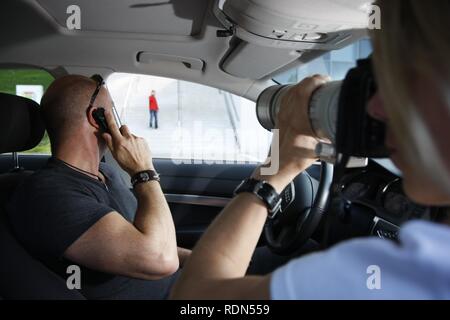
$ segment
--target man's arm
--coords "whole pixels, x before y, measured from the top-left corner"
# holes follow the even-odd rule
[[[71,260],[96,270],[133,277],[152,280],[167,276],[175,272],[179,268],[178,250],[176,242],[175,228],[170,210],[164,195],[158,182],[154,181],[137,185],[135,189],[138,203],[134,224],[129,223],[118,212],[112,212],[101,219],[68,248],[64,256]],[[118,129],[111,113],[107,111],[106,115],[111,133],[103,135],[113,155],[121,167],[132,176],[136,173],[150,169],[154,170],[149,149],[146,141],[131,134],[126,126]]]
[[[171,299],[270,299],[269,285],[271,276],[261,277],[245,277],[248,266],[267,218],[267,209],[263,202],[251,194],[241,194],[236,197],[223,211],[199,241],[185,267],[182,274],[172,290]],[[318,87],[326,82],[326,78],[314,77],[307,79],[291,91],[283,103],[278,120],[280,131],[280,171],[273,176],[262,177],[256,172],[254,177],[268,181],[279,193],[299,174],[315,161],[314,151],[317,141],[312,138],[313,134],[308,119],[308,108],[311,95]]]

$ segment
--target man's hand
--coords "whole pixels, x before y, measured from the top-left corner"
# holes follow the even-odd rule
[[[124,125],[119,129],[111,112],[108,109],[105,113],[110,133],[105,133],[102,135],[113,156],[121,167],[124,170],[131,176],[133,176],[141,171],[154,170],[151,153],[148,144],[143,138],[137,137],[131,133],[128,127]]]

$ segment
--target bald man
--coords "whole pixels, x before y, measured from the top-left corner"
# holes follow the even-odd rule
[[[29,252],[66,280],[68,266],[77,264],[81,269],[81,291],[88,299],[162,299],[166,297],[175,278],[180,264],[191,252],[177,247],[174,225],[170,211],[156,176],[151,154],[146,141],[133,135],[125,125],[118,129],[112,113],[113,104],[109,93],[105,87],[91,79],[80,76],[66,76],[53,82],[42,99],[42,113],[51,142],[52,156],[44,168],[30,176],[15,194],[9,210],[11,224],[16,235]],[[119,164],[132,178],[144,172],[149,173],[150,181],[137,180],[134,186],[134,195],[120,180],[116,172],[100,161],[108,147]],[[98,108],[104,108],[108,127],[108,133],[103,132],[93,115]]]

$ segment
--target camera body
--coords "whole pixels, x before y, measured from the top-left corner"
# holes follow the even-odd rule
[[[309,108],[309,115],[311,126],[317,138],[322,141],[316,152],[321,159],[328,162],[333,162],[340,154],[346,157],[371,158],[387,158],[389,154],[384,142],[386,129],[383,123],[371,117],[367,112],[367,105],[377,90],[375,78],[373,74],[371,58],[357,61],[357,66],[348,72],[344,81],[329,82],[317,90],[312,96]],[[268,130],[274,129],[278,112],[280,111],[282,98],[292,85],[268,87],[259,97],[257,103],[257,117],[261,125]]]

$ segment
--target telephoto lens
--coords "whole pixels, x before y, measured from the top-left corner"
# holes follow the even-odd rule
[[[338,111],[340,94],[342,85],[342,81],[336,81],[327,83],[317,90],[312,96],[309,108],[309,120],[312,128],[317,138],[327,143],[335,144],[336,140],[336,134]],[[257,117],[261,125],[269,131],[276,128],[276,119],[282,103],[283,98],[288,91],[294,87],[294,85],[279,85],[270,87],[262,92],[257,101]]]
[[[319,159],[326,162],[334,163],[338,160],[342,162],[352,158],[362,160],[365,164],[368,158],[387,158],[390,154],[385,145],[386,125],[381,121],[372,117],[367,111],[367,104],[377,91],[377,84],[373,72],[371,58],[358,60],[356,67],[350,70],[343,81],[330,82],[325,84],[313,93],[310,103],[308,119],[315,135],[320,141],[315,151]],[[269,131],[276,128],[277,117],[287,92],[292,89],[293,85],[273,86],[263,91],[257,101],[256,111],[258,120],[263,127]]]

